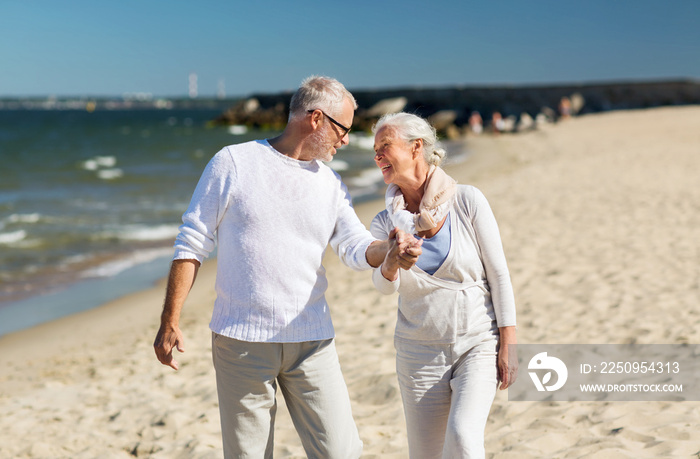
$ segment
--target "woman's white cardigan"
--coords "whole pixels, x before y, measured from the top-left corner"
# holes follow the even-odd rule
[[[414,265],[409,271],[400,269],[398,279],[392,282],[384,278],[380,269],[374,269],[373,280],[378,290],[386,295],[399,291],[399,308],[395,336],[400,339],[436,343],[452,343],[458,335],[476,333],[517,324],[513,291],[497,224],[491,208],[481,191],[472,186],[458,185],[451,209],[447,217],[451,219],[451,240],[450,249],[446,259],[433,276]],[[386,239],[393,226],[385,209],[377,215],[372,222],[370,231],[377,239]]]

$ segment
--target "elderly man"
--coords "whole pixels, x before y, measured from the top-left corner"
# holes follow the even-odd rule
[[[334,346],[334,330],[324,293],[328,285],[321,261],[328,243],[346,266],[359,270],[379,266],[387,256],[398,257],[403,268],[411,267],[421,250],[400,231],[387,241],[375,240],[355,215],[348,192],[337,174],[319,161],[330,161],[338,148],[347,143],[356,103],[352,95],[339,81],[325,77],[309,77],[291,99],[289,122],[280,137],[225,147],[212,158],[199,181],[177,237],[160,327],[154,345],[160,363],[179,369],[172,355],[173,348],[183,351],[183,336],[179,328],[180,312],[202,262],[218,242],[217,296],[211,321],[213,359],[216,373],[225,457],[272,457],[276,391],[278,383],[308,457],[322,458],[358,458],[363,448],[351,413],[350,402]]]

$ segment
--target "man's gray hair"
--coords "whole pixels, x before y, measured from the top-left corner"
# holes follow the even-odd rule
[[[357,109],[357,103],[351,93],[337,80],[329,77],[313,75],[303,80],[299,88],[292,97],[290,104],[290,110],[289,119],[301,116],[305,116],[308,110],[320,109],[332,116],[337,116],[341,114],[343,102],[346,98],[351,101],[354,109]]]
[[[438,166],[446,155],[446,151],[439,145],[435,128],[429,124],[426,120],[416,115],[403,112],[383,115],[372,128],[372,132],[375,134],[382,128],[387,127],[395,129],[399,137],[406,142],[410,142],[417,139],[422,139],[423,145],[423,152],[424,158],[428,164]]]

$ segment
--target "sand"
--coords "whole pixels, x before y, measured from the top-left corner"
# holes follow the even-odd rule
[[[700,343],[700,185],[700,106],[603,113],[580,117],[532,132],[513,135],[470,137],[465,141],[476,152],[467,162],[449,167],[449,172],[461,183],[475,184],[486,194],[498,219],[516,293],[520,343]],[[152,348],[165,287],[162,282],[156,287],[80,314],[0,338],[0,458],[92,458],[96,457],[221,458],[219,421],[208,326],[213,301],[214,263],[206,263],[186,304],[181,325],[187,340],[178,373],[157,363]],[[512,402],[500,391],[496,397],[486,429],[487,458],[630,458],[697,457],[700,447],[700,402]],[[352,400],[354,413],[368,458],[407,458],[406,433],[394,370],[393,332],[397,296],[382,296],[373,289],[369,272],[354,272],[342,266],[331,252],[325,262],[331,287],[328,293],[337,334],[337,347]],[[276,431],[275,457],[305,457],[281,398]],[[358,213],[367,225],[382,203],[357,205]]]

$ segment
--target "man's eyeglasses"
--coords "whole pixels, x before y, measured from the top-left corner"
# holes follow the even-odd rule
[[[323,115],[327,117],[332,123],[339,127],[343,130],[343,137],[349,133],[351,129],[350,127],[347,127],[337,121],[328,115],[322,110],[319,109]],[[312,110],[307,110],[308,113],[312,113],[316,110],[314,109],[310,109]]]

